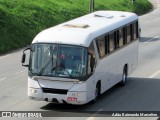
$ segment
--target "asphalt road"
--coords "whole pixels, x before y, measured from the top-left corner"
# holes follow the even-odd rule
[[[57,116],[61,117],[66,116],[81,116],[84,118],[75,118],[77,119],[98,120],[103,118],[95,118],[96,115],[105,116],[102,111],[160,111],[160,93],[159,95],[160,87],[160,28],[160,7],[154,11],[139,18],[142,30],[141,38],[139,48],[139,62],[137,68],[134,73],[129,76],[126,86],[122,87],[116,86],[111,89],[100,96],[96,104],[89,104],[81,106],[65,105],[58,105],[50,103],[40,101],[38,102],[29,100],[27,96],[27,68],[21,66],[21,60],[22,50],[17,51],[6,55],[0,56],[0,111],[50,111]],[[60,118],[54,117],[56,118],[47,118],[50,119],[67,119],[65,118]],[[152,117],[147,119],[157,119]],[[111,119],[117,119],[115,118],[108,118]],[[34,119],[33,117],[29,119]],[[74,117],[70,119],[75,119]],[[127,117],[123,119],[128,119]]]

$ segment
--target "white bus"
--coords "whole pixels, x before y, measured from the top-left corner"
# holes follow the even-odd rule
[[[138,58],[139,28],[137,15],[133,13],[117,11],[98,11],[89,14],[47,29],[39,33],[34,39],[30,47],[23,51],[22,61],[22,65],[28,67],[28,95],[30,99],[35,100],[45,101],[57,103],[79,104],[85,104],[91,101],[96,101],[97,97],[116,84],[119,83],[123,86],[126,82],[126,76],[132,73],[135,68],[137,64]],[[30,50],[29,65],[25,65],[25,50]]]

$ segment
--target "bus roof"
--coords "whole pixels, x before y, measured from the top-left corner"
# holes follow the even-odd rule
[[[81,46],[88,47],[92,41],[94,39],[99,36],[100,36],[117,28],[125,25],[128,23],[129,23],[138,19],[138,16],[134,13],[118,11],[97,11],[78,18],[72,20],[61,24],[54,27],[52,27],[41,32],[35,37],[32,43],[50,43],[63,44],[76,45]]]

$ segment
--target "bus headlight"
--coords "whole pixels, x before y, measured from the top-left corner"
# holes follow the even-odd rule
[[[31,91],[33,94],[37,94],[38,92],[38,90],[33,88],[32,87]]]

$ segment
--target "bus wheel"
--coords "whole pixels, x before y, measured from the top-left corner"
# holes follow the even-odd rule
[[[120,83],[121,86],[124,86],[126,84],[127,76],[127,67],[125,66],[123,71],[122,80]]]
[[[99,81],[96,86],[95,93],[95,98],[90,102],[92,103],[96,103],[97,100],[100,94],[100,81]]]

